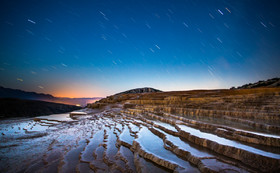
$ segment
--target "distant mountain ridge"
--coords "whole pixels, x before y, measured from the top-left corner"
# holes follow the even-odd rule
[[[30,100],[34,100],[47,99],[54,99],[55,97],[49,94],[38,93],[34,92],[29,92],[17,89],[5,88],[1,86],[0,87],[0,97],[3,98],[18,98]]]
[[[125,94],[140,93],[144,93],[159,92],[163,92],[160,90],[148,87],[143,87],[145,88],[139,88],[128,90],[120,93],[114,94],[116,95]]]
[[[37,100],[51,102],[66,104],[73,105],[78,105],[85,106],[89,103],[92,103],[97,100],[101,99],[100,97],[86,98],[75,98],[59,97],[55,97],[49,94],[38,93],[34,92],[29,92],[17,89],[5,88],[1,86],[0,87],[0,98],[14,98],[28,100]]]
[[[280,87],[280,78],[271,78],[273,79],[263,80],[265,81],[261,80],[255,83],[251,83],[247,84],[237,87],[238,88],[233,87],[230,89],[249,89],[253,88],[268,87]]]

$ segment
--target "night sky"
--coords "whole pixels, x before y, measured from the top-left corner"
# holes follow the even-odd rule
[[[280,1],[261,0],[184,0],[81,0],[2,0],[0,7],[0,86],[52,94],[56,96],[83,97],[105,96],[133,88],[146,87],[153,87],[164,91],[177,90],[227,88],[280,76]]]

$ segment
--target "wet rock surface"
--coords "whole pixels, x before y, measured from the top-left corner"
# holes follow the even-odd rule
[[[17,120],[6,120],[0,121],[1,140],[0,149],[0,172],[280,172],[280,147],[279,116],[279,89],[259,89],[254,91],[230,90],[230,94],[223,90],[213,91],[164,93],[134,94],[120,96],[117,101],[110,98],[108,102],[102,99],[98,104],[103,104],[100,109],[84,109],[71,118],[69,114],[63,114]],[[251,103],[241,104],[247,102],[251,99]]]

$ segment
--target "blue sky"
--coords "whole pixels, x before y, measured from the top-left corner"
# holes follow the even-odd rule
[[[0,40],[0,86],[53,94],[57,96],[83,97],[96,96],[105,96],[133,88],[144,87],[152,87],[166,91],[177,90],[227,88],[279,76],[280,33],[279,28],[280,21],[279,2],[275,1],[243,0],[229,1],[207,0],[144,0],[140,1],[132,0],[111,1],[107,0],[77,1],[65,0],[57,1],[37,0],[15,1],[4,1],[0,8]]]

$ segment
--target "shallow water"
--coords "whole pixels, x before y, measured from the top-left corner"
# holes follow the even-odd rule
[[[133,132],[137,132],[141,129],[140,128],[132,123],[129,123],[129,126]]]
[[[48,120],[63,121],[73,121],[72,117],[71,119],[69,113],[65,113],[63,114],[55,114],[46,116],[42,116],[36,117],[36,118]]]
[[[174,126],[167,123],[166,123],[159,121],[153,121],[153,123],[164,127],[172,131],[177,132],[177,130]]]
[[[185,150],[189,152],[193,155],[199,157],[213,157],[213,155],[203,151],[202,152],[200,147],[200,149],[195,148],[191,146],[190,145],[190,144],[184,141],[180,138],[176,136],[171,135],[157,128],[154,128],[158,131],[166,135],[166,138],[169,142],[170,140],[176,147],[177,145],[179,149]]]
[[[93,136],[94,137],[90,139],[88,144],[84,151],[81,152],[81,160],[85,162],[89,162],[94,160],[94,156],[93,154],[96,149],[100,143],[102,143],[104,132],[103,130],[100,130],[96,132]]]
[[[123,141],[131,145],[132,145],[134,139],[135,138],[131,136],[128,126],[125,126],[123,131],[122,132],[119,137],[121,141]]]
[[[190,171],[197,171],[196,169],[192,167],[188,161],[183,160],[179,158],[168,150],[165,149],[164,146],[162,139],[152,133],[148,128],[144,127],[139,131],[138,136],[138,138],[136,139],[143,148],[145,150],[150,153],[154,154],[154,155],[163,159],[179,165],[180,166]]]
[[[136,172],[136,168],[134,162],[134,156],[131,150],[123,146],[120,147],[120,152],[123,157],[128,161],[127,166],[128,164],[129,169],[133,171],[134,172]]]
[[[276,138],[280,139],[280,135],[269,134],[265,133],[257,132],[247,130],[243,130],[237,129],[240,131],[244,131],[244,132],[256,134],[260,136],[269,137]]]
[[[214,141],[220,144],[229,146],[242,149],[245,150],[258,154],[268,157],[279,159],[280,159],[280,154],[276,154],[269,152],[264,151],[248,146],[235,141],[230,140],[216,135],[200,131],[200,130],[189,127],[185,125],[178,125],[179,128],[186,132],[190,133],[190,134],[198,137],[201,138],[210,139],[208,140]]]
[[[35,121],[32,118],[4,120],[0,121],[0,134],[1,132],[0,155],[1,160],[0,167],[0,172],[42,172],[51,173],[60,170],[60,172],[115,172],[126,172],[139,170],[149,172],[168,172],[173,171],[161,164],[159,160],[147,157],[144,158],[145,154],[149,153],[169,164],[174,164],[178,165],[175,171],[182,171],[199,172],[198,165],[191,164],[187,157],[180,157],[170,148],[164,148],[165,140],[171,142],[171,144],[188,153],[193,157],[200,160],[203,165],[211,170],[223,172],[247,172],[242,169],[227,163],[239,163],[239,161],[222,156],[214,152],[185,140],[175,135],[178,131],[173,125],[154,119],[147,121],[146,116],[139,115],[139,117],[122,114],[122,116],[110,116],[119,112],[106,112],[90,113],[74,120],[69,120],[68,114],[59,114],[47,116]],[[178,125],[181,129],[201,138],[207,138],[220,144],[242,148],[244,150],[274,158],[279,159],[279,155],[272,152],[266,152],[210,133],[202,132],[197,129],[186,126]],[[143,153],[133,149],[136,142],[142,147]],[[155,135],[149,128],[155,130],[164,135],[164,137]],[[118,139],[130,145],[131,147],[121,142],[117,142]],[[153,123],[160,127],[160,129],[154,126]],[[250,170],[250,168],[245,165],[245,168]],[[276,137],[272,135],[266,137]]]

